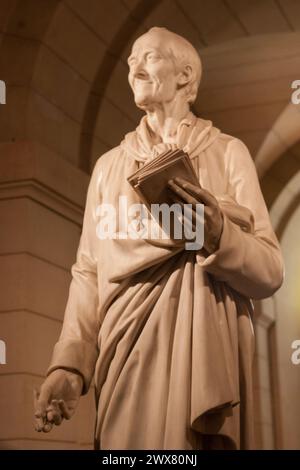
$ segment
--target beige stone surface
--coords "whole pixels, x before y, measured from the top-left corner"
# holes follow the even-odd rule
[[[134,103],[132,91],[129,86],[127,78],[129,70],[127,63],[125,65],[123,62],[119,61],[114,69],[113,74],[112,74],[106,90],[106,95],[120,110],[124,110],[124,112],[132,122],[133,127],[137,124],[142,114],[137,108]],[[105,119],[105,114],[103,114],[101,119]]]
[[[92,150],[91,167],[93,168],[97,160],[105,153],[110,150],[111,147],[109,145],[105,144],[102,142],[96,137],[94,137],[92,143]],[[89,134],[85,137],[89,140],[90,138]]]
[[[276,330],[277,352],[278,355],[277,370],[279,385],[277,392],[280,398],[282,413],[281,417],[282,427],[282,435],[283,445],[285,449],[298,448],[300,440],[300,430],[298,422],[295,417],[300,415],[299,389],[300,389],[300,365],[293,364],[291,360],[291,355],[293,351],[291,347],[292,342],[296,339],[300,339],[299,307],[300,303],[299,292],[300,266],[299,245],[300,215],[299,204],[287,225],[281,241],[286,263],[286,272],[285,283],[283,287],[276,297],[276,309],[277,315]]]
[[[243,23],[250,34],[264,34],[271,33],[275,31],[286,31],[290,30],[290,26],[282,14],[276,3],[272,0],[266,0],[255,2],[251,2],[247,1],[245,6],[245,2],[241,2],[240,0],[228,0],[228,3],[233,10],[238,16],[238,17]]]
[[[1,221],[5,229],[0,231],[0,239],[1,255],[12,253],[29,253],[50,263],[61,267],[67,270],[74,261],[81,230],[79,226],[62,216],[52,210],[48,210],[43,206],[37,202],[27,198],[19,198],[10,200],[0,200],[0,213]]]
[[[64,422],[63,426],[55,427],[50,435],[44,434],[37,434],[34,428],[33,415],[33,389],[39,386],[43,377],[27,374],[20,374],[10,375],[0,374],[1,406],[1,415],[3,422],[10,424],[7,426],[0,426],[0,448],[11,448],[16,440],[24,442],[24,448],[34,448],[31,446],[42,448],[49,448],[49,443],[51,448],[57,448],[57,442],[59,448],[78,448],[82,445],[91,445],[94,413],[92,413],[93,405],[93,399],[92,388],[89,396],[83,399],[73,421],[69,421]],[[82,416],[89,416],[89,420],[82,420]],[[14,406],[10,406],[13,401]],[[26,441],[22,440],[26,437]]]
[[[277,118],[272,128],[267,134],[261,147],[256,157],[256,163],[259,175],[262,177],[276,162],[283,154],[291,154],[297,158],[299,151],[300,115],[300,108],[289,102],[282,112]]]
[[[0,118],[0,136],[1,142],[25,140],[34,140],[47,147],[75,165],[76,166],[78,161],[80,134],[80,124],[67,114],[37,92],[22,86],[11,86],[7,88],[7,103],[5,106],[5,113],[1,109]]]
[[[197,25],[205,42],[205,45],[210,45],[215,43],[224,42],[231,39],[244,36],[245,32],[239,23],[230,13],[224,4],[224,2],[220,2],[217,0],[213,0],[204,4],[202,9],[197,0],[191,0],[187,1],[181,0],[179,2],[182,7],[187,13],[192,22]]]
[[[292,0],[279,0],[280,5],[284,12],[289,22],[296,30],[300,28],[300,5],[298,1]]]
[[[4,0],[4,13],[10,13],[9,19],[6,23],[6,30],[14,35],[20,36],[24,38],[32,38],[38,41],[44,34],[55,10],[61,0],[43,0],[42,2],[34,0],[19,1],[17,0]],[[1,9],[2,11],[3,0],[1,3]],[[9,3],[10,8],[8,9],[7,4]]]
[[[51,358],[53,346],[59,335],[61,327],[61,320],[60,320],[27,310],[20,310],[15,311],[11,310],[8,311],[1,310],[1,338],[6,342],[7,350],[7,363],[3,372],[7,375],[15,375],[24,373],[32,375],[43,376],[45,375],[47,365]]]
[[[145,23],[143,23],[136,19],[137,23],[137,25],[134,31],[134,33],[132,37],[132,41],[134,41],[148,30],[148,28]],[[129,42],[126,44],[124,44],[123,51],[121,57],[124,63],[127,64],[127,60],[129,56],[131,51],[132,44],[133,43]],[[131,11],[131,15],[133,14]]]
[[[14,10],[17,3],[17,0],[3,0],[1,5],[0,16],[0,27],[1,31],[4,29],[8,21]]]
[[[259,390],[255,389],[254,392],[255,396],[260,399],[261,415],[261,421],[262,423],[272,425],[272,406],[271,397],[267,390],[260,388]]]
[[[33,180],[50,189],[53,200],[58,195],[62,196],[64,200],[77,206],[82,215],[84,207],[89,176],[63,159],[60,155],[54,153],[46,147],[41,145],[37,142],[25,141],[19,141],[17,142],[4,142],[0,143],[0,182],[3,183],[25,180]]]
[[[8,440],[4,439],[0,441],[0,450],[93,450],[93,445],[91,443],[87,445],[79,443],[78,444],[73,442],[62,439],[55,440],[39,439],[14,439]]]
[[[28,104],[28,127],[30,131],[28,132],[33,140],[37,140],[41,143],[47,146],[53,151],[63,155],[65,159],[71,162],[76,166],[78,161],[79,146],[80,138],[80,124],[72,118],[67,115],[63,110],[57,108],[41,95],[32,91],[30,100]]]
[[[247,147],[248,147],[250,152],[254,159],[255,159],[256,156],[265,138],[266,134],[266,130],[264,129],[257,130],[255,129],[247,129],[249,130],[238,132],[236,132],[236,137],[237,137],[244,142],[247,143]]]
[[[132,130],[133,126],[133,122],[127,117],[112,103],[105,97],[102,102],[100,113],[98,114],[95,131],[95,135],[101,139],[102,137],[104,142],[111,146],[111,148],[115,146],[115,142],[119,142],[123,139],[124,135]],[[117,122],[118,126],[113,125]]]
[[[5,104],[5,113],[1,104],[0,113],[0,141],[5,142],[7,141],[12,142],[19,140],[26,139],[27,131],[27,106],[30,95],[30,91],[26,88],[17,86],[18,87],[7,87],[6,92],[6,96],[7,104]]]
[[[162,2],[159,2],[157,6],[150,13],[146,19],[145,23],[148,29],[154,26],[163,26],[172,31],[178,32],[177,34],[181,35],[191,42],[198,49],[202,44],[200,36],[198,31],[193,22],[190,21],[177,5],[176,3],[171,0],[166,0]],[[199,5],[197,9],[199,11]]]
[[[32,76],[32,70],[36,62],[39,50],[39,43],[29,37],[25,39],[21,37],[13,35],[5,35],[4,39],[1,45],[0,66],[1,64],[1,79],[5,80],[8,86],[22,86],[30,84]]]
[[[0,274],[2,281],[2,288],[5,293],[0,299],[0,311],[6,311],[23,309],[27,309],[51,317],[58,319],[62,319],[67,297],[70,280],[70,274],[68,270],[59,267],[48,263],[47,261],[25,253],[19,254],[4,255],[1,257]],[[51,291],[48,287],[51,286]]]
[[[250,36],[241,38],[237,41],[233,40],[217,44],[201,50],[201,54],[202,58],[205,63],[208,70],[212,68],[219,69],[230,67],[235,67],[238,65],[248,65],[266,61],[270,62],[276,60],[286,57],[297,57],[298,49],[299,31],[291,31],[287,33],[276,33],[264,35],[263,42],[261,35],[257,36]]]
[[[258,323],[256,323],[255,331],[256,337],[256,345],[257,355],[261,358],[265,359],[266,361],[268,358],[268,342],[266,341],[267,333],[266,328],[261,325]]]
[[[44,39],[45,43],[52,49],[53,49],[69,64],[76,64],[77,71],[87,80],[92,80],[95,75],[99,63],[103,57],[105,52],[105,46],[101,40],[96,35],[64,2],[61,2],[56,10],[54,18],[46,32]]]
[[[249,131],[254,129],[257,130],[264,130],[271,127],[274,123],[277,116],[284,110],[286,103],[286,99],[278,102],[262,104],[259,106],[250,106],[239,108],[227,109],[227,110],[204,113],[205,117],[210,119],[214,122],[218,123],[218,126],[224,130],[227,134],[234,134]]]
[[[211,112],[221,110],[251,106],[258,106],[263,103],[272,103],[285,100],[288,104],[291,94],[291,84],[295,75],[291,72],[290,76],[283,77],[278,79],[257,81],[256,82],[216,87],[209,87],[201,92],[200,90],[198,101],[202,112]]]
[[[124,22],[128,20],[128,11],[121,0],[101,0],[101,6],[99,9],[99,0],[89,0],[89,6],[87,9],[87,4],[85,0],[66,0],[66,3],[70,9],[75,11],[92,29],[108,46],[110,42],[113,41],[114,37],[118,32]],[[102,20],[105,16],[105,21]]]
[[[259,61],[248,66],[241,66],[236,68],[233,73],[230,67],[222,68],[213,68],[207,71],[203,77],[203,88],[217,86],[237,85],[271,79],[284,77],[293,75],[297,78],[300,61],[299,55],[295,56],[279,58],[278,60],[271,60]]]
[[[261,423],[261,430],[263,438],[263,443],[262,450],[276,450],[275,443],[273,432],[273,427],[270,425],[265,423]]]
[[[0,368],[0,415],[7,426],[0,426],[0,449],[36,449],[53,448],[68,449],[91,448],[93,432],[94,412],[93,389],[82,401],[71,425],[67,423],[60,429],[55,429],[51,437],[37,434],[33,426],[33,388],[40,384],[46,371],[54,343],[58,338],[70,282],[70,267],[74,261],[81,228],[82,214],[85,201],[88,176],[48,149],[35,142],[22,141],[17,143],[0,143],[0,215],[2,226],[0,238],[0,251],[1,255],[0,276],[2,283],[0,306],[0,335],[7,344],[7,364]]]
[[[260,356],[258,358],[258,378],[257,376],[258,381],[257,385],[262,389],[267,390],[265,391],[270,391],[271,386],[270,379],[270,367],[269,358],[264,358]]]
[[[40,94],[52,104],[57,106],[58,109],[62,110],[69,116],[75,120],[81,122],[85,108],[86,101],[90,87],[90,83],[85,79],[72,67],[52,50],[45,46],[41,46],[35,67],[35,72],[32,79],[32,87]]]
[[[133,12],[135,7],[138,5],[140,0],[123,0],[124,5],[128,8],[129,11]]]

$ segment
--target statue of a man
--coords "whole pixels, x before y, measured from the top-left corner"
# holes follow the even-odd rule
[[[253,306],[251,300],[270,296],[280,287],[283,277],[283,264],[279,245],[271,225],[253,162],[245,145],[238,139],[220,132],[211,122],[196,117],[189,109],[195,100],[201,76],[201,61],[194,47],[183,38],[163,28],[153,28],[136,40],[129,58],[129,79],[136,105],[146,112],[136,130],[126,135],[121,144],[98,159],[93,171],[88,191],[82,233],[75,263],[72,267],[72,279],[61,335],[56,345],[46,379],[36,397],[36,429],[45,432],[72,416],[81,395],[86,393],[94,376],[98,416],[95,431],[95,449],[253,449],[253,429],[252,364],[254,349],[254,336],[252,322]],[[196,251],[188,251],[145,239],[101,238],[97,237],[98,207],[104,203],[119,208],[120,196],[126,196],[128,204],[140,201],[126,179],[147,162],[168,149],[182,148],[188,154],[199,181],[199,186],[179,177],[169,181],[169,192],[175,202],[204,205],[204,246]]]

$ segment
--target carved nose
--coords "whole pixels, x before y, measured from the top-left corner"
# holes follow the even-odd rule
[[[148,75],[144,68],[144,64],[141,62],[137,62],[139,63],[134,64],[133,69],[133,74],[135,78],[144,79],[145,79],[149,76]]]

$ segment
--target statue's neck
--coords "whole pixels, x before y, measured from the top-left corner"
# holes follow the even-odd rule
[[[167,143],[176,143],[177,130],[180,123],[190,112],[189,104],[186,101],[181,103],[178,99],[173,101],[168,103],[158,104],[154,104],[146,110],[147,116],[147,122],[150,129],[162,142]]]

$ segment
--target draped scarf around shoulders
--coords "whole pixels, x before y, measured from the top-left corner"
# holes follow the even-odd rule
[[[220,130],[213,126],[211,121],[198,118],[190,111],[189,114],[179,123],[176,135],[176,143],[163,143],[151,130],[147,123],[147,115],[142,118],[136,130],[127,134],[121,144],[121,148],[124,148],[128,154],[137,161],[143,163],[154,158],[161,153],[167,150],[179,148],[188,153],[191,159],[194,159],[218,137]]]

